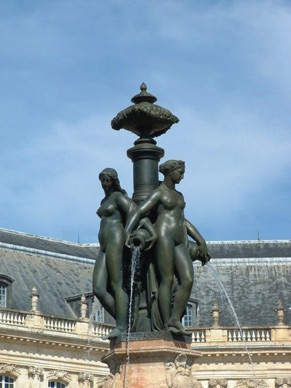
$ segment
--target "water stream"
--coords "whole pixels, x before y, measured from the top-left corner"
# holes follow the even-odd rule
[[[133,302],[134,290],[134,286],[136,267],[138,260],[140,256],[140,247],[138,246],[133,246],[132,248],[132,252],[130,278],[130,287],[129,306],[129,310],[128,321],[126,337],[126,358],[125,371],[124,376],[123,387],[127,387],[127,373],[130,362],[130,345],[129,347],[130,340],[131,326],[132,316]]]
[[[214,267],[208,262],[206,265],[207,268],[211,273],[213,277],[223,292],[227,300],[234,317],[239,330],[242,341],[243,346],[247,354],[252,371],[253,377],[255,381],[254,382],[256,381],[256,377],[254,369],[254,367],[251,355],[245,343],[244,338],[243,332],[236,312],[233,305],[231,300],[220,278],[218,273]]]
[[[92,333],[94,326],[94,318],[96,314],[96,312],[98,308],[98,302],[96,296],[93,297],[92,309],[91,313],[89,317],[88,327],[87,334],[88,340],[87,344],[88,346],[88,350],[85,351],[85,355],[84,357],[85,361],[89,361],[90,359],[90,354],[92,351],[91,342],[94,337]]]
[[[96,340],[96,338],[94,334],[94,327],[96,323],[96,317],[98,310],[100,306],[99,302],[96,296],[93,296],[93,298],[91,312],[89,316],[88,328],[87,333],[87,342],[88,350],[86,350],[84,356],[83,360],[85,361],[85,365],[87,365],[89,361],[93,361],[89,358],[91,357],[91,353],[93,349],[91,345],[91,341]],[[86,372],[83,372],[82,380],[80,380],[84,382],[80,384],[91,384],[87,381],[91,381],[91,379],[92,375],[90,371]],[[105,334],[100,338],[103,340],[108,340],[107,334],[103,333]]]

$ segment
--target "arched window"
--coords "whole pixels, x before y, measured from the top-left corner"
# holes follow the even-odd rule
[[[54,381],[50,381],[48,384],[48,388],[65,388],[65,384],[60,382]]]
[[[0,388],[14,388],[15,384],[14,386],[14,379],[8,376],[0,376]]]

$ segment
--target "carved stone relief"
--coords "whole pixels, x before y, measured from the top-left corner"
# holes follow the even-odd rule
[[[289,378],[278,378],[275,380],[275,384],[276,388],[291,388],[291,377]]]
[[[65,371],[59,370],[52,370],[48,372],[48,379],[52,379],[64,382],[64,383],[68,383],[71,381],[71,377],[69,373]]]
[[[36,367],[32,366],[29,366],[28,369],[28,377],[34,379],[36,378],[37,380],[38,378],[40,381],[44,374],[44,370],[41,368]]]
[[[209,379],[208,386],[210,388],[227,388],[228,384],[228,380],[224,379],[211,379],[210,381]]]
[[[167,370],[166,375],[166,380],[168,388],[202,388],[202,386],[193,376],[191,370],[191,366],[187,364],[187,355],[180,354],[175,360],[175,362],[170,362],[165,364],[166,370]]]
[[[89,387],[93,387],[94,381],[94,376],[91,374],[83,372],[80,372],[78,376],[78,381],[83,384],[83,386]]]
[[[20,371],[16,365],[2,364],[0,364],[0,374],[8,374],[14,377],[18,377],[20,375]]]
[[[98,379],[97,382],[96,388],[115,388],[117,379],[119,378],[119,374],[117,374],[115,375],[110,373],[110,374],[107,375]]]
[[[236,385],[236,388],[268,388],[268,383],[267,385],[266,381],[262,380],[246,379],[242,379],[244,380],[239,380]]]

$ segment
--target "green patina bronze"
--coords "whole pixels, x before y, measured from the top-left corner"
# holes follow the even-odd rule
[[[185,201],[182,194],[176,190],[176,186],[184,178],[185,164],[182,160],[169,160],[159,166],[159,161],[164,155],[164,150],[156,145],[154,138],[166,132],[179,119],[166,109],[153,104],[157,101],[156,97],[147,92],[147,86],[143,83],[140,88],[141,92],[132,98],[133,105],[120,112],[112,121],[112,128],[118,130],[123,128],[140,136],[126,153],[133,163],[133,179],[134,189],[132,201],[120,187],[117,172],[113,169],[105,169],[99,175],[105,194],[97,213],[101,218],[99,237],[100,252],[96,261],[93,278],[93,291],[104,307],[116,320],[116,328],[109,334],[109,338],[116,338],[126,331],[127,327],[129,306],[128,302],[129,288],[130,249],[132,245],[140,245],[142,251],[138,263],[135,281],[133,310],[132,319],[129,323],[131,332],[169,332],[175,335],[188,335],[182,324],[181,319],[190,296],[193,282],[193,261],[198,259],[204,264],[210,259],[205,241],[196,228],[184,216]],[[161,184],[158,177],[158,170],[165,176]],[[188,236],[195,240],[189,242]]]
[[[174,123],[178,123],[179,119],[166,109],[154,104],[157,100],[157,98],[151,94],[147,92],[147,87],[145,83],[142,83],[140,87],[141,92],[132,98],[131,101],[135,104],[125,109],[118,113],[111,123],[113,129],[118,130],[123,128],[132,132],[141,137],[156,137],[165,133]]]

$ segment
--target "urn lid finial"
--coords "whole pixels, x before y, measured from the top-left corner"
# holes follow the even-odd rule
[[[147,92],[147,85],[143,82],[140,86],[140,88],[141,92],[133,97],[132,97],[131,101],[136,104],[144,102],[147,102],[152,104],[156,102],[157,100],[157,98],[153,95]]]
[[[168,110],[158,105],[154,104],[157,100],[155,96],[147,92],[147,85],[143,82],[140,86],[140,93],[134,96],[131,100],[134,104],[118,113],[116,117],[112,119],[111,124],[112,128],[116,130],[123,128],[130,131],[143,138],[151,138],[159,136],[165,133],[173,124],[178,123],[179,119]]]

